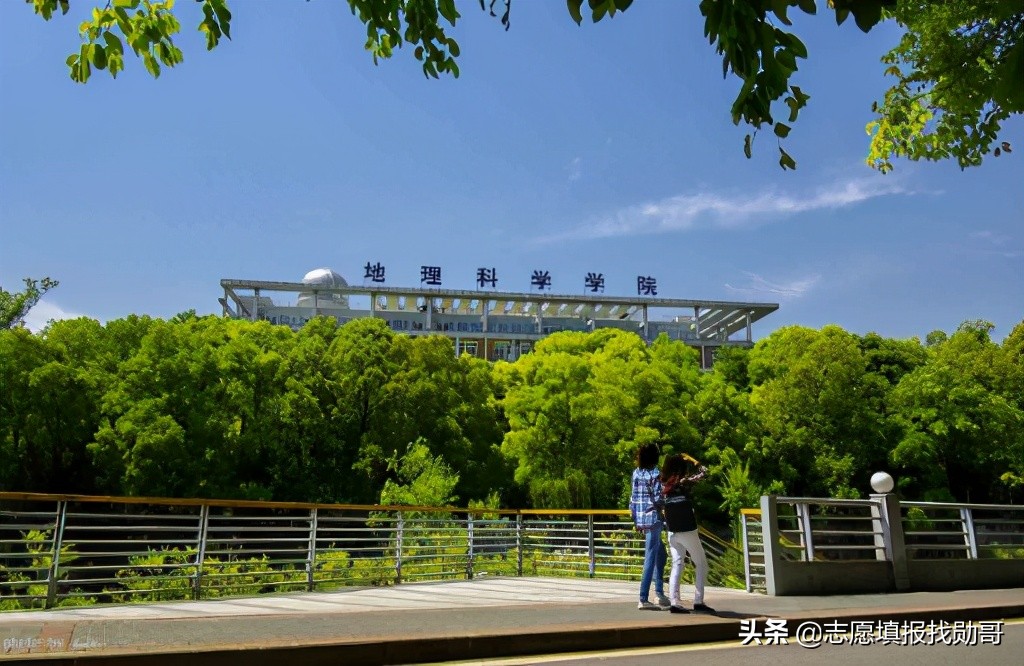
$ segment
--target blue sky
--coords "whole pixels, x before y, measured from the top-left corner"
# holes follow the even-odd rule
[[[533,269],[549,270],[558,293],[581,293],[585,272],[604,272],[607,294],[634,295],[636,275],[653,275],[665,297],[779,302],[780,310],[754,325],[759,338],[781,326],[838,324],[851,331],[905,338],[955,328],[963,319],[990,319],[998,340],[1024,317],[1024,121],[1014,118],[1003,135],[1018,150],[963,173],[953,164],[899,162],[894,173],[882,177],[865,166],[870,105],[887,88],[879,58],[899,37],[891,25],[863,34],[851,23],[837,27],[830,16],[806,17],[795,26],[811,52],[793,81],[812,96],[784,147],[800,164],[796,172],[781,171],[774,137],[759,135],[751,161],[742,156],[743,127],[733,126],[728,111],[739,84],[721,76],[720,61],[705,40],[695,3],[646,1],[601,24],[574,25],[561,2],[514,2],[509,32],[471,1],[460,2],[464,17],[452,32],[462,48],[460,79],[426,80],[408,48],[376,67],[363,49],[365,30],[341,2],[234,1],[233,39],[208,54],[195,28],[200,18],[193,2],[181,2],[183,63],[154,81],[133,58],[115,81],[100,71],[84,86],[70,82],[64,60],[78,46],[77,27],[91,3],[73,0],[71,14],[45,23],[21,2],[0,2],[0,179],[0,286],[14,290],[27,275],[61,280],[29,318],[36,327],[50,317],[84,314],[104,321],[134,313],[168,317],[187,309],[216,313],[220,278],[298,281],[309,270],[325,265],[360,283],[366,261],[384,263],[389,285],[418,285],[420,265],[441,265],[445,287],[474,289],[477,267],[496,267],[500,289],[527,291]]]

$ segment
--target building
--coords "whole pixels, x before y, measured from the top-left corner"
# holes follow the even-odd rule
[[[752,345],[752,324],[779,308],[777,304],[674,299],[652,296],[620,297],[597,294],[568,295],[562,294],[459,290],[425,287],[394,287],[377,284],[354,286],[333,270],[324,268],[309,272],[300,283],[221,279],[224,296],[220,300],[225,316],[271,322],[297,328],[317,315],[334,317],[340,324],[362,316],[384,318],[394,331],[412,335],[440,334],[452,338],[457,355],[468,354],[491,360],[513,360],[530,351],[539,339],[558,331],[591,331],[602,327],[633,331],[650,342],[663,333],[700,350],[702,368],[711,367],[715,348],[724,345]],[[294,304],[266,295],[270,293],[294,294]]]

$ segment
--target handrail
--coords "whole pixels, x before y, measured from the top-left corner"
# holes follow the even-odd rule
[[[920,501],[901,501],[902,506],[927,508],[960,509],[968,508],[971,509],[1011,511],[1016,510],[1024,511],[1024,505],[975,504],[967,503],[932,502]]]
[[[560,515],[601,516],[623,516],[631,514],[628,509],[573,509],[557,508],[505,509],[481,507],[428,506],[412,505],[374,505],[339,503],[322,503],[192,498],[177,498],[138,496],[111,496],[0,491],[0,501],[48,501],[89,503],[150,504],[170,506],[209,506],[225,508],[261,508],[311,510],[351,510],[384,512],[389,511],[408,511],[441,513],[517,515],[531,516]]]
[[[734,551],[738,553],[742,553],[742,549],[738,547],[733,543],[724,540],[719,537],[702,526],[698,526],[699,534],[724,549]]]
[[[776,498],[776,502],[788,504],[810,504],[826,506],[870,506],[875,504],[874,500],[868,499],[845,499],[823,498],[801,497],[786,497],[780,496]]]
[[[0,600],[27,607],[64,605],[80,598],[99,602],[150,601],[257,593],[269,590],[308,590],[350,584],[397,584],[411,579],[512,575],[588,576],[639,579],[644,545],[625,509],[510,509],[211,500],[200,498],[158,498],[10,492],[0,492],[0,544],[6,544],[0,563],[11,575],[0,579]],[[737,562],[721,555],[740,549],[701,527],[713,575],[729,581]]]

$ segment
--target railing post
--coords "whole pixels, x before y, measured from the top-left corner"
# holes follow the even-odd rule
[[[789,586],[780,569],[781,555],[779,542],[780,538],[778,523],[777,497],[773,495],[761,496],[761,523],[763,538],[765,569],[765,583],[767,595],[774,596],[787,593]]]
[[[516,539],[517,561],[517,576],[522,577],[523,575],[523,550],[522,527],[522,515],[517,512],[516,517]]]
[[[317,547],[316,543],[317,537],[318,516],[316,507],[310,510],[310,528],[307,559],[306,566],[308,591],[315,591],[315,579],[314,575],[315,569],[315,560]]]
[[[741,513],[740,515],[744,564],[746,590],[749,594],[752,590],[751,563],[750,560],[750,549],[747,531],[747,518],[745,513]]]
[[[52,542],[51,560],[47,576],[47,595],[44,604],[44,608],[51,608],[55,606],[57,599],[59,575],[59,561],[66,519],[67,502],[58,500]]]
[[[467,516],[467,566],[466,573],[467,579],[472,579],[474,573],[473,569],[474,559],[474,527],[473,514],[469,513]]]
[[[895,587],[897,591],[905,591],[910,589],[910,581],[905,538],[899,501],[893,493],[869,495],[876,505],[871,508],[873,517],[877,514],[878,522],[876,523],[881,529],[884,548],[886,557],[891,563]]]
[[[813,541],[813,532],[811,522],[811,518],[810,505],[806,503],[799,503],[795,505],[797,515],[801,525],[802,543],[804,550],[804,560],[809,562],[815,560],[815,555]]]
[[[978,551],[977,536],[971,507],[960,508],[961,521],[965,544],[968,547],[969,559],[978,559]]]
[[[197,600],[201,598],[201,583],[207,543],[209,522],[209,505],[201,505],[199,525],[197,540],[196,571],[193,586],[193,599]]]
[[[596,571],[596,551],[595,544],[594,521],[594,517],[592,514],[588,516],[588,547],[589,569],[589,577],[594,579]]]
[[[402,546],[404,522],[403,521],[403,513],[397,510],[396,533],[396,545],[395,556],[396,560],[395,567],[395,581],[396,585],[401,583]]]

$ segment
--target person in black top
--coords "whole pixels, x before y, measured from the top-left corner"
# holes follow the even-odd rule
[[[685,613],[690,612],[681,605],[679,587],[684,558],[688,554],[695,567],[695,593],[693,610],[697,612],[715,612],[704,603],[704,591],[708,568],[707,559],[699,537],[698,527],[690,495],[692,487],[707,475],[707,469],[686,453],[668,456],[661,471],[662,503],[667,529],[672,562],[669,583],[670,612]]]

